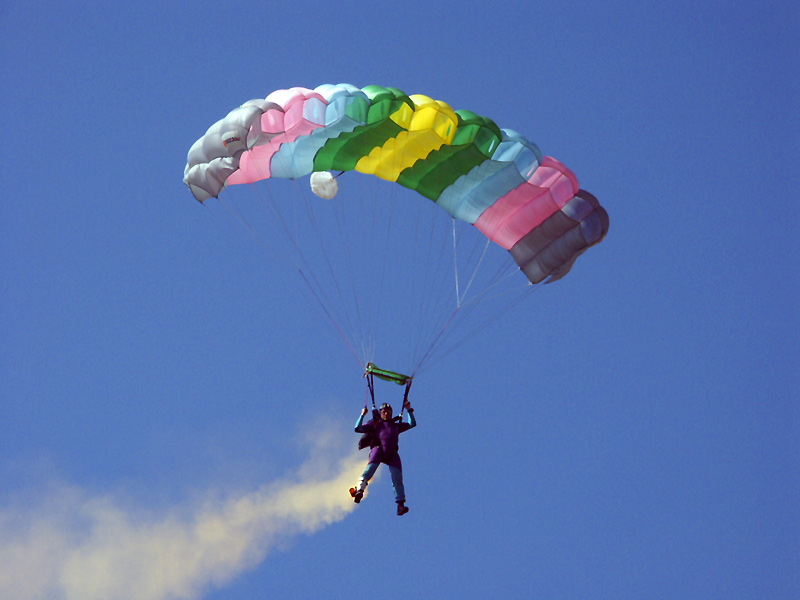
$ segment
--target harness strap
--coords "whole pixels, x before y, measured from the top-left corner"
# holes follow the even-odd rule
[[[403,415],[405,402],[407,401],[411,385],[413,381],[412,379],[408,379],[406,383],[403,401],[401,405],[400,418],[401,422]]]

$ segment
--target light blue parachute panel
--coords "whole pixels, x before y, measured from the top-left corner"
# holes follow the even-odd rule
[[[443,191],[437,201],[440,206],[455,218],[474,224],[481,214],[498,199],[525,182],[538,167],[541,162],[541,154],[538,148],[522,136],[511,130],[502,129],[503,140],[493,154],[491,158],[474,168]]]
[[[273,177],[298,178],[313,171],[313,160],[318,151],[329,139],[338,137],[341,133],[353,131],[357,127],[366,123],[369,106],[369,98],[360,89],[348,84],[333,85],[327,84],[313,90],[325,98],[328,104],[322,107],[323,115],[307,114],[303,115],[315,122],[321,123],[325,126],[314,130],[308,135],[302,136],[295,141],[283,144],[272,158],[270,168]],[[315,108],[322,103],[315,102]]]

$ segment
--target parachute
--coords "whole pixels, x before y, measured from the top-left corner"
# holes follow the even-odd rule
[[[466,110],[454,110],[446,103],[421,95],[407,95],[396,88],[371,85],[360,89],[349,84],[322,85],[313,90],[300,87],[275,91],[263,100],[250,100],[213,125],[190,149],[183,180],[199,202],[218,196],[225,187],[275,178],[296,179],[313,173],[315,192],[328,199],[336,195],[336,180],[330,175],[316,175],[330,171],[354,171],[370,174],[416,191],[454,218],[474,226],[488,239],[506,249],[531,284],[564,278],[580,255],[605,237],[609,224],[608,214],[593,195],[579,188],[576,176],[558,160],[542,155],[538,147],[513,130],[499,128],[493,121]]]

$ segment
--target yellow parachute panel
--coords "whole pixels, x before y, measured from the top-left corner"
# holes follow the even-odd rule
[[[422,95],[414,95],[409,97],[416,107],[413,111],[405,104],[389,118],[406,130],[387,140],[381,147],[373,148],[368,155],[361,158],[354,169],[363,173],[373,174],[385,180],[396,181],[400,173],[418,161],[426,158],[432,151],[437,150],[444,144],[450,144],[454,137],[458,122],[458,117],[449,105]]]

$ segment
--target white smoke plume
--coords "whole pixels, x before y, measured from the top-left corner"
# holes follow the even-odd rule
[[[0,599],[26,600],[197,600],[212,587],[219,587],[246,569],[260,563],[275,546],[298,534],[309,534],[344,518],[355,506],[347,492],[364,467],[364,458],[354,453],[332,462],[319,447],[293,479],[269,483],[253,491],[231,495],[186,506],[174,506],[171,510],[154,515],[145,510],[126,507],[112,497],[92,497],[76,489],[62,486],[34,504],[0,507]]]

